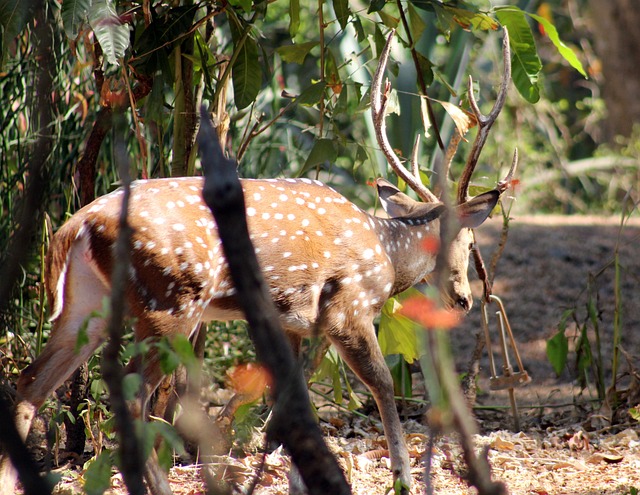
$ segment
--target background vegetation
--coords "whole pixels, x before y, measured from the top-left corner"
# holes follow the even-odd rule
[[[604,64],[598,50],[603,34],[598,23],[624,3],[578,0],[519,1],[500,7],[481,0],[466,3],[423,0],[403,2],[333,0],[312,2],[286,1],[173,2],[82,0],[27,2],[1,0],[0,5],[1,42],[0,91],[0,263],[21,220],[17,214],[31,171],[29,166],[40,127],[40,108],[35,90],[42,67],[52,76],[48,133],[52,136],[46,167],[46,182],[32,239],[20,269],[22,274],[0,316],[0,355],[3,378],[11,382],[41,348],[47,337],[46,303],[41,284],[41,262],[50,232],[81,206],[117,185],[119,179],[112,160],[112,114],[123,112],[129,124],[126,140],[136,178],[199,174],[193,143],[196,129],[195,108],[207,103],[230,153],[237,158],[242,177],[313,176],[331,184],[364,208],[375,204],[374,190],[366,186],[368,179],[388,173],[375,141],[368,112],[368,85],[387,31],[397,28],[400,41],[390,70],[397,104],[388,125],[391,141],[403,156],[409,155],[416,133],[423,135],[420,160],[426,181],[441,157],[437,135],[446,143],[454,127],[438,100],[466,105],[466,75],[473,75],[482,105],[491,105],[501,68],[500,25],[508,25],[518,44],[514,67],[515,87],[487,145],[475,180],[478,186],[492,186],[517,145],[521,155],[517,213],[616,213],[637,201],[640,131],[632,126],[618,127],[608,120],[605,85],[634,73],[607,72],[610,52]],[[248,358],[245,342],[227,328],[209,334],[205,361],[217,380],[224,380],[219,369]],[[425,92],[429,95],[434,118],[430,125],[424,120]],[[97,380],[90,380],[92,401],[103,396]],[[626,121],[638,122],[630,102]],[[42,64],[42,43],[47,43],[48,63]],[[453,171],[455,177],[463,161],[461,157]]]

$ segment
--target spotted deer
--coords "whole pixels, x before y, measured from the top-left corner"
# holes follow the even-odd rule
[[[467,275],[468,259],[473,240],[472,231],[487,218],[510,181],[516,164],[496,189],[468,200],[468,183],[487,132],[503,104],[509,77],[508,45],[505,41],[505,74],[496,105],[489,117],[483,117],[469,92],[480,130],[458,190],[458,206],[446,205],[420,183],[418,176],[406,170],[387,142],[384,124],[387,89],[381,90],[384,70],[391,46],[389,38],[372,85],[372,109],[378,142],[393,168],[426,202],[415,201],[384,179],[376,180],[380,201],[389,218],[373,216],[321,182],[305,178],[242,180],[250,236],[284,329],[294,346],[316,331],[325,336],[372,393],[380,413],[390,453],[393,476],[408,488],[411,484],[409,458],[394,400],[393,382],[376,339],[374,319],[387,299],[424,280],[436,267],[436,255],[423,249],[424,240],[430,236],[439,239],[443,222],[454,223],[459,232],[448,245],[447,267],[448,281],[442,295],[446,305],[468,312],[473,302]],[[190,336],[202,321],[242,319],[213,217],[201,197],[202,178],[192,177],[135,181],[131,186],[129,223],[133,229],[131,263],[125,299],[134,322],[137,341],[181,334]],[[107,322],[100,314],[104,299],[110,297],[114,247],[123,191],[117,190],[80,209],[54,235],[46,257],[45,280],[53,327],[45,350],[21,374],[17,385],[16,426],[25,439],[36,411],[62,382],[95,352],[104,339]],[[143,373],[146,398],[162,380],[157,351],[152,345],[145,358]],[[6,457],[2,462],[0,493],[13,493],[15,477]],[[87,343],[76,349],[80,327],[86,327]]]

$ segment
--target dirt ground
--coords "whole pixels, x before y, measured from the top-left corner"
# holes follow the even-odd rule
[[[620,370],[640,373],[640,218],[633,219],[619,235],[619,220],[591,217],[524,217],[515,215],[511,225],[507,245],[498,267],[494,291],[504,302],[525,367],[532,378],[531,383],[516,392],[522,428],[522,432],[513,432],[507,392],[490,392],[486,351],[482,364],[477,414],[481,434],[476,437],[477,447],[486,446],[495,479],[503,481],[513,494],[636,494],[640,488],[640,425],[624,414],[618,416],[622,423],[613,427],[606,421],[607,409],[595,411],[593,387],[581,393],[574,368],[575,354],[571,353],[567,369],[557,378],[546,356],[546,342],[556,331],[564,310],[578,308],[578,323],[583,324],[586,317],[589,277],[594,277],[597,296],[602,360],[607,387],[611,384],[612,337],[615,302],[613,258],[617,248],[621,266],[622,327],[621,346],[631,358],[631,364],[621,355]],[[372,412],[372,420],[341,412],[324,412],[320,409],[322,424],[331,446],[343,465],[356,494],[383,494],[390,485],[384,441]],[[431,475],[435,493],[458,494],[476,494],[460,477],[465,470],[455,436],[447,435],[438,439],[434,448]],[[404,423],[412,456],[415,493],[423,493],[425,471],[422,462],[429,433],[418,414]],[[268,455],[263,473],[255,493],[266,494],[287,493],[288,459],[278,451]],[[257,455],[241,459],[223,458],[207,468],[245,487],[252,481],[262,457]],[[475,344],[475,334],[480,328],[480,310],[477,304],[463,324],[452,332],[455,353],[463,370]],[[179,466],[171,470],[170,479],[175,494],[203,493],[200,471],[204,466]],[[501,233],[501,220],[496,218],[478,230],[477,237],[487,263]],[[637,380],[622,409],[623,413],[640,401]],[[63,491],[78,483],[77,476],[63,470]],[[572,346],[575,341],[576,324],[570,319],[566,331]],[[113,481],[113,493],[123,493],[122,482],[117,476]],[[621,383],[623,389],[633,382],[627,377]],[[480,295],[480,284],[474,281],[474,291]],[[590,329],[592,343],[596,337]]]

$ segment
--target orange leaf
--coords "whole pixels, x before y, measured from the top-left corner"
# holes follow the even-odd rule
[[[402,303],[402,307],[399,312],[404,316],[415,321],[427,329],[449,329],[455,326],[459,323],[460,317],[459,313],[441,308],[432,300],[423,296],[416,296],[407,299]]]
[[[440,239],[435,236],[428,236],[422,240],[421,245],[422,249],[426,252],[430,254],[437,254],[440,248]]]
[[[251,363],[237,366],[229,375],[232,388],[238,393],[246,397],[250,401],[257,399],[263,394],[266,387],[270,385],[271,377],[265,368],[257,364]]]

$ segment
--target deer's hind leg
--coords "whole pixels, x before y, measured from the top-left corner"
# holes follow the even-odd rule
[[[85,263],[79,263],[77,257],[83,255],[75,249],[71,254],[64,292],[64,303],[53,325],[49,339],[42,353],[26,368],[22,371],[17,383],[17,402],[14,409],[14,420],[19,434],[25,441],[37,410],[54,391],[83,363],[87,361],[104,339],[105,319],[101,312],[104,298],[109,296],[109,291],[97,277],[92,268]],[[0,493],[14,493],[13,488],[18,475],[8,459],[5,455],[0,463]]]

